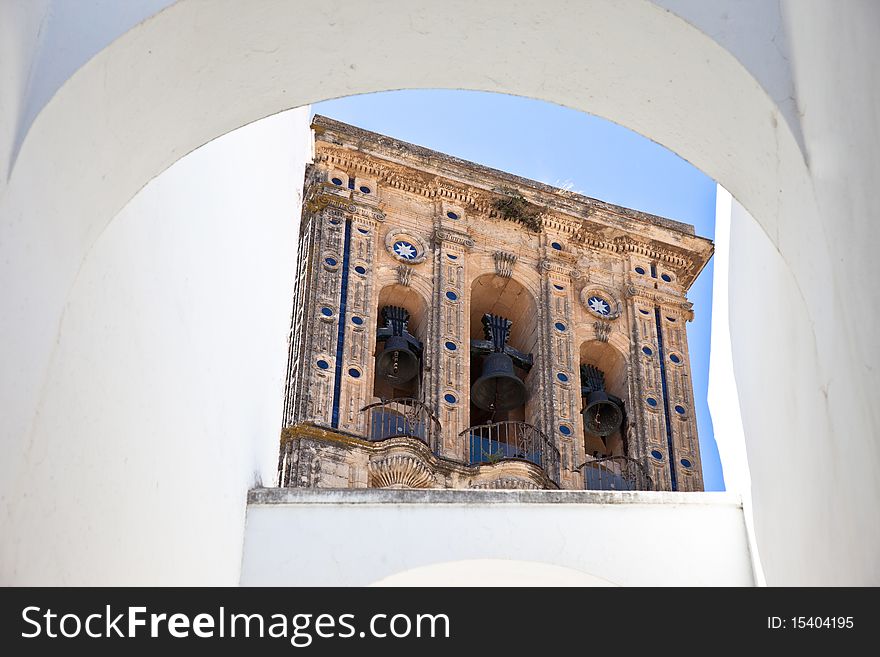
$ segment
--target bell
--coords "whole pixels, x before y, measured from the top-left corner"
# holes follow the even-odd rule
[[[608,395],[602,389],[588,393],[587,401],[582,413],[585,428],[589,433],[604,437],[611,435],[619,428],[623,420],[623,412],[619,405],[609,399]]]
[[[409,342],[402,336],[391,336],[386,340],[383,352],[378,356],[376,369],[377,375],[395,386],[408,382],[418,374],[419,368],[419,358],[410,348]]]
[[[471,389],[471,402],[480,409],[491,411],[506,411],[522,406],[529,396],[523,382],[514,372],[513,362],[510,356],[505,353],[493,352],[486,356],[484,361],[481,375],[473,385]]]

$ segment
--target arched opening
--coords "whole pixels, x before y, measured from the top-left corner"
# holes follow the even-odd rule
[[[540,463],[540,446],[534,426],[535,409],[540,402],[536,397],[533,373],[534,355],[537,342],[537,308],[534,296],[516,279],[485,273],[474,280],[470,290],[470,374],[469,414],[470,458],[471,463],[492,462],[504,458],[522,458]]]
[[[373,365],[370,369],[373,377],[371,402],[361,410],[368,413],[368,439],[383,440],[390,437],[405,436],[415,437],[433,446],[434,434],[433,418],[423,404],[424,347],[427,329],[426,313],[427,305],[423,297],[411,288],[397,284],[387,286],[380,291],[375,314],[376,318],[375,343],[373,353]]]
[[[524,586],[593,587],[614,587],[620,585],[595,574],[558,565],[524,560],[484,558],[442,562],[413,568],[389,575],[368,585],[378,587],[413,587],[488,586],[501,587]]]
[[[533,358],[537,340],[537,310],[535,298],[526,288],[513,278],[507,278],[492,274],[484,274],[475,279],[471,287],[470,305],[471,375],[471,391],[469,408],[470,426],[492,422],[515,421],[525,422],[531,419],[534,395],[531,389],[531,363],[518,357],[518,353]],[[493,349],[508,356],[512,367],[510,373],[522,382],[522,403],[517,403],[504,397],[519,395],[515,390],[521,386],[515,382],[508,386],[496,383],[483,385],[479,381],[492,373],[486,367],[492,368],[491,354],[486,352],[486,348]],[[474,347],[476,341],[492,341],[494,328],[486,325],[486,316],[506,319],[509,323],[509,329],[502,343],[480,349]],[[475,400],[475,385],[477,391],[490,389],[489,397],[493,398],[494,404]],[[506,373],[496,379],[508,378]]]
[[[373,354],[374,360],[373,401],[381,401],[398,398],[420,399],[422,395],[423,350],[427,329],[426,313],[427,303],[419,293],[411,288],[398,284],[385,286],[380,292],[376,310],[377,334]],[[401,377],[401,372],[408,367],[407,363],[412,363],[413,373],[411,377],[408,372]],[[402,309],[403,313],[393,309]]]
[[[585,4],[575,10],[554,1],[506,15],[491,4],[464,4],[435,16],[425,4],[416,31],[407,12],[374,14],[351,30],[288,3],[276,3],[277,20],[268,20],[265,7],[206,10],[202,3],[180,1],[115,41],[69,79],[45,106],[24,142],[4,198],[4,217],[12,217],[3,260],[11,313],[2,330],[12,377],[4,390],[12,453],[30,440],[47,442],[50,459],[9,461],[4,497],[19,501],[23,485],[52,492],[80,484],[85,474],[120,470],[94,443],[102,435],[76,419],[52,386],[67,350],[75,353],[94,339],[90,327],[79,331],[61,315],[102,292],[98,286],[90,294],[77,279],[99,234],[133,193],[183,154],[239,126],[282,109],[348,93],[421,85],[468,87],[530,95],[609,117],[669,146],[730,189],[772,238],[749,265],[766,279],[766,262],[776,266],[764,306],[784,308],[771,322],[780,329],[768,338],[765,318],[757,312],[732,315],[731,333],[749,446],[762,550],[770,554],[778,582],[808,571],[827,581],[828,573],[870,572],[875,535],[854,558],[841,559],[839,546],[813,540],[818,534],[849,535],[862,525],[854,510],[876,490],[876,449],[857,442],[875,426],[865,396],[873,389],[858,350],[870,344],[871,321],[864,321],[864,268],[848,267],[847,252],[865,233],[855,232],[850,240],[828,240],[825,224],[856,216],[850,211],[820,214],[817,202],[832,204],[827,188],[817,187],[772,95],[763,90],[752,65],[740,63],[711,33],[650,2]],[[823,465],[781,459],[799,452],[803,437],[866,457],[851,460],[858,471],[834,476],[834,504],[796,504],[824,493],[811,484]],[[81,517],[55,532],[66,540],[58,567],[85,576],[109,571],[104,556],[76,532],[99,517],[100,507],[79,503]],[[40,542],[30,518],[56,498],[44,495],[13,507],[9,531],[26,547]],[[96,467],[65,475],[37,464],[71,462],[50,422],[64,417],[65,441],[89,455],[102,454]],[[221,506],[226,497],[197,500],[217,510],[229,532],[222,545],[239,545],[239,513]],[[233,482],[251,481],[252,444],[222,463]],[[256,415],[251,380],[238,376],[239,388],[231,395],[240,416]],[[177,559],[182,573],[204,557],[203,545],[218,545],[208,530],[186,558]],[[339,58],[308,57],[330,40],[346,46]],[[272,380],[272,358],[253,359],[256,381]],[[164,478],[191,492],[193,466]],[[209,395],[190,407],[219,412],[227,399]],[[186,367],[158,350],[150,355],[173,374]],[[830,381],[860,381],[853,395],[830,392]],[[556,47],[522,53],[521,42],[551,38]],[[822,549],[794,561],[792,545],[814,542]],[[169,39],[181,25],[200,24],[189,40]],[[822,70],[802,86],[807,94],[832,77]],[[10,559],[23,581],[40,570]],[[808,509],[783,527],[775,519],[795,508]],[[100,396],[87,390],[68,404],[75,408]],[[766,388],[794,392],[783,407]],[[161,518],[154,527],[139,523],[150,536],[163,537]],[[439,69],[426,66],[438,53],[451,54]],[[119,563],[110,576],[129,578],[128,562]],[[345,56],[357,61],[357,74],[338,65]],[[749,310],[754,300],[733,298],[733,307]],[[828,298],[841,299],[834,314],[828,312]],[[734,232],[735,247],[745,246],[744,234]],[[92,113],[98,88],[105,103]],[[471,31],[446,29],[451,19]],[[132,531],[133,548],[146,536]],[[222,322],[209,329],[228,336]],[[132,393],[132,410],[145,396]],[[375,33],[395,34],[395,39],[375,39]],[[802,30],[797,45],[804,47],[808,34]],[[243,286],[260,287],[253,279],[243,278]],[[574,57],[588,66],[565,66]],[[591,39],[583,39],[584,25],[591,26]],[[134,445],[139,437],[130,432],[125,442]],[[200,320],[186,318],[186,331]],[[493,39],[503,29],[509,38]],[[394,57],[402,50],[414,58]]]
[[[628,388],[626,359],[620,351],[609,343],[596,340],[588,340],[581,344],[579,357],[581,384],[582,410],[591,409],[590,417],[583,416],[585,454],[592,457],[627,456],[627,424]],[[620,413],[616,414],[614,407],[619,408]],[[601,398],[604,391],[606,399]],[[597,430],[591,431],[590,426]]]

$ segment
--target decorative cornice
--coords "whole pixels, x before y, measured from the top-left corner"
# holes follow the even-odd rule
[[[397,163],[411,162],[411,166],[422,170],[429,166],[437,170],[436,174],[449,178],[464,171],[468,173],[467,179],[474,177],[494,181],[494,187],[525,188],[536,193],[553,195],[557,203],[570,207],[581,205],[610,212],[621,217],[657,224],[682,233],[693,235],[693,226],[663,217],[612,204],[576,193],[485,166],[354,126],[316,114],[311,127],[315,130],[316,140],[337,147],[332,156],[343,162],[346,153],[370,151],[372,155],[377,155]],[[361,162],[364,172],[376,176],[381,175],[375,166],[366,166]],[[457,183],[452,179],[446,185],[461,192],[462,188],[453,186]]]
[[[661,246],[655,241],[648,241],[628,235],[616,235],[612,237],[603,237],[596,226],[590,226],[584,220],[581,227],[585,229],[580,231],[572,241],[582,245],[615,253],[637,254],[649,259],[661,262],[679,272],[690,272],[696,265],[691,254],[685,250],[669,246]]]
[[[619,255],[635,254],[662,263],[674,272],[687,290],[713,253],[711,241],[694,235],[692,226],[654,215],[618,206],[476,164],[316,115],[313,125],[316,133],[316,161],[373,176],[382,184],[426,197],[450,199],[465,208],[471,216],[499,219],[503,217],[497,206],[512,192],[535,210],[534,214],[541,227],[557,231],[575,244]]]

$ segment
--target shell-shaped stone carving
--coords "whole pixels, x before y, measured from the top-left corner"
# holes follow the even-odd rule
[[[369,466],[371,486],[379,488],[428,488],[435,482],[432,472],[420,458],[400,454],[380,457],[371,460]]]
[[[470,488],[475,489],[510,489],[533,490],[538,490],[542,487],[531,481],[513,477],[502,477],[497,479],[472,483]]]

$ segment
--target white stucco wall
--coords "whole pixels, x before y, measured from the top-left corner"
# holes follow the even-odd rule
[[[0,5],[0,279],[2,283],[0,425],[0,525],[4,573],[21,573],[22,583],[59,551],[35,520],[47,510],[76,517],[82,505],[101,508],[103,491],[71,497],[71,488],[41,485],[71,468],[101,471],[107,436],[89,432],[87,423],[68,423],[70,452],[44,449],[73,403],[102,413],[104,389],[88,389],[89,379],[110,376],[93,363],[89,336],[101,323],[80,321],[79,344],[65,331],[80,308],[99,307],[112,320],[136,326],[137,305],[157,302],[118,295],[118,308],[100,306],[104,289],[95,286],[90,299],[79,276],[88,274],[121,208],[149,181],[191,150],[252,120],[321,99],[392,88],[447,87],[518,93],[608,117],[667,146],[723,184],[756,223],[731,222],[730,340],[750,469],[757,542],[769,584],[880,584],[880,527],[869,515],[880,496],[880,414],[874,399],[880,386],[880,351],[874,338],[880,295],[871,273],[878,240],[873,200],[879,178],[878,79],[880,4],[868,1],[796,0],[770,3],[682,0],[628,0],[570,3],[563,0],[490,2],[385,0],[381,11],[363,12],[355,0],[340,0],[334,8],[339,20],[329,21],[326,7],[285,1],[181,0],[122,34],[161,3],[81,3],[76,44],[52,20],[54,3],[8,0]],[[279,364],[268,351],[252,354],[260,385],[268,388]],[[171,486],[202,472],[195,461],[178,469],[164,459],[161,477]],[[196,375],[154,349],[143,360],[167,362],[169,379]],[[199,317],[178,313],[178,334],[201,335]],[[153,388],[130,377],[124,397],[147,399]],[[234,343],[239,329],[215,322],[218,343]],[[120,445],[133,449],[140,435],[112,426]],[[145,509],[151,502],[146,493],[126,500],[119,508]],[[48,571],[57,582],[76,577],[61,563]],[[204,396],[212,417],[222,412],[223,399]],[[178,221],[166,241],[191,240]],[[94,553],[114,562],[109,544],[94,543]],[[260,321],[275,321],[275,305],[261,309]],[[193,385],[210,390],[209,369]],[[122,251],[112,257],[136,262],[140,254]],[[80,377],[71,375],[69,359],[80,359]],[[251,478],[249,462],[233,478]],[[247,404],[234,423],[247,425]],[[105,13],[115,4],[130,6],[111,16]],[[205,231],[199,244],[218,238]],[[131,297],[148,291],[133,285]]]
[[[742,502],[752,564],[756,585],[767,585],[755,534],[751,477],[740,406],[740,397],[734,367],[734,359],[731,335],[731,228],[733,209],[736,208],[736,221],[754,224],[754,220],[732,197],[729,192],[719,185],[716,191],[715,241],[710,365],[709,372],[708,401],[713,423],[714,436],[721,458],[726,490],[738,494]],[[759,234],[753,238],[768,244],[766,237]],[[734,277],[734,285],[740,284],[740,278]]]
[[[7,584],[237,584],[247,489],[275,477],[295,249],[304,162],[310,154],[307,107],[257,122],[221,137],[177,162],[134,197],[97,240],[70,293],[39,415],[14,478],[16,501],[5,520],[0,555],[0,582]]]
[[[667,586],[693,585],[750,586],[753,580],[741,507],[735,495],[724,493],[634,493],[581,491],[323,490],[254,490],[248,508],[241,581],[246,586],[293,586],[394,584],[421,585],[437,584],[438,573],[446,572],[457,578],[470,577],[469,585],[530,584],[560,584],[563,578],[576,585]]]
[[[174,0],[139,0],[135,3],[111,0],[4,0],[0,9],[0,80],[16,89],[16,94],[0,94],[0,116],[4,115],[13,122],[8,128],[0,123],[0,153],[10,150],[8,159],[0,162],[0,174],[13,165],[16,154],[34,118],[70,76],[93,56],[109,45],[115,38],[174,2]],[[5,102],[18,103],[12,112],[3,112]]]

